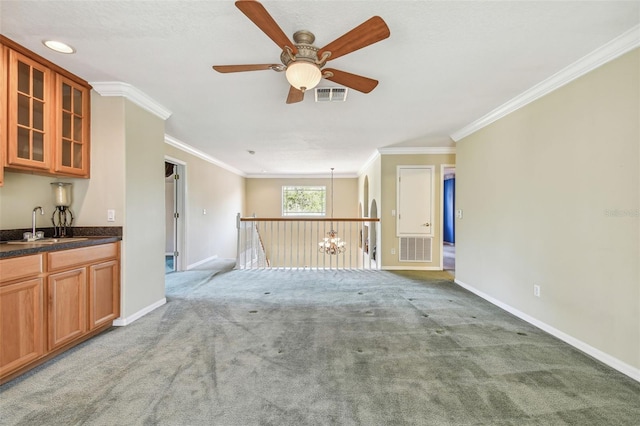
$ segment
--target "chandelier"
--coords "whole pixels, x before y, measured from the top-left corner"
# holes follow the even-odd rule
[[[328,237],[324,237],[323,240],[319,244],[319,252],[324,254],[335,255],[340,254],[345,252],[346,248],[346,243],[339,238],[337,232],[333,228],[333,211],[334,201],[333,178],[334,168],[331,168],[331,230],[327,233]]]

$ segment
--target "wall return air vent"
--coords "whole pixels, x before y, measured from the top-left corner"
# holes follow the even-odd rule
[[[401,237],[399,247],[399,261],[403,262],[432,262],[432,238],[428,237]]]
[[[347,88],[339,87],[315,87],[315,102],[342,102],[346,101],[348,90]]]

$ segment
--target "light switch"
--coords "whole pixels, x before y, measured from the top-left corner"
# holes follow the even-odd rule
[[[395,217],[396,215],[396,210],[391,210],[391,216]]]
[[[113,209],[108,209],[107,212],[107,221],[110,222],[115,222],[115,210]]]

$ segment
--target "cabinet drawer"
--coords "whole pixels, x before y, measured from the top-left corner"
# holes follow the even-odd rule
[[[43,272],[43,258],[41,254],[37,254],[0,260],[0,283],[6,282],[22,278],[36,276]]]
[[[116,258],[118,253],[118,247],[116,243],[66,250],[48,253],[48,271],[56,271],[80,265],[85,265],[108,259]]]

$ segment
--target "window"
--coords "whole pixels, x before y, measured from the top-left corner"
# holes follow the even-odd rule
[[[282,216],[326,216],[326,186],[282,186]]]

